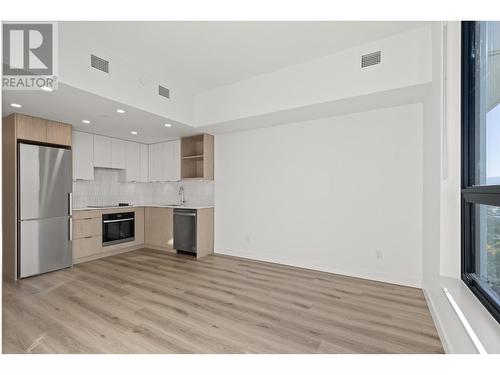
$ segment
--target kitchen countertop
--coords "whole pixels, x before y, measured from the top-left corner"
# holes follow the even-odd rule
[[[214,205],[185,205],[181,206],[179,205],[157,204],[137,204],[139,205],[119,206],[94,207],[89,207],[73,208],[73,211],[94,210],[120,209],[126,208],[147,207],[171,208],[196,209],[214,208]]]

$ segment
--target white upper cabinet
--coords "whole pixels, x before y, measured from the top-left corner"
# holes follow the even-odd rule
[[[112,138],[96,135],[94,135],[94,166],[97,167],[108,168],[112,168]]]
[[[140,168],[141,167],[140,162],[140,144],[133,142],[126,142],[126,162],[125,177],[125,181],[139,182],[141,177]]]
[[[168,177],[168,181],[179,181],[181,178],[180,164],[181,159],[180,152],[180,139],[175,141],[167,142],[169,145],[168,171],[167,172]]]
[[[180,141],[173,141],[160,143],[149,145],[149,181],[155,182],[156,181],[176,181],[180,180]]]
[[[162,145],[158,143],[149,145],[149,163],[148,168],[149,172],[149,176],[148,180],[152,182],[161,181],[160,170],[160,162],[161,158],[160,145]]]
[[[73,180],[94,180],[94,157],[93,152],[94,146],[94,138],[92,134],[76,131],[72,131],[72,149],[73,171]]]
[[[96,135],[94,135],[94,166],[103,168],[126,169],[126,141],[118,139]]]
[[[116,138],[112,138],[111,145],[111,150],[112,154],[111,161],[111,168],[120,169],[126,169],[126,146],[127,142]]]
[[[148,168],[149,162],[149,156],[148,145],[144,144],[139,144],[139,152],[140,172],[139,181],[142,182],[147,182],[149,181],[148,177],[149,167]]]

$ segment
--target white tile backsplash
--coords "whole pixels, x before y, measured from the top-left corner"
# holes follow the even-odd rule
[[[180,186],[184,186],[184,199],[186,205],[198,205],[196,206],[210,205],[214,204],[214,181],[194,181],[165,182],[167,183],[152,183],[152,202],[159,204],[180,204],[180,199],[179,190]]]
[[[145,183],[125,182],[120,182],[120,175],[123,171],[113,169],[95,168],[93,181],[86,181],[80,180],[73,182],[73,204],[74,208],[83,208],[92,205],[115,205],[121,202],[137,205],[142,204],[178,204],[180,200],[178,193],[181,184],[184,188],[185,203],[189,205],[214,205],[214,181],[190,181]]]

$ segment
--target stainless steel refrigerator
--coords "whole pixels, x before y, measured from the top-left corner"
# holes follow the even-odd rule
[[[71,266],[72,262],[72,161],[71,150],[20,143],[18,149],[18,276],[22,278]]]

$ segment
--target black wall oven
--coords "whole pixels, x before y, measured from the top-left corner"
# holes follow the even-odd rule
[[[102,214],[102,242],[103,246],[107,246],[123,242],[134,241],[135,237],[135,212],[123,212],[121,213]]]

